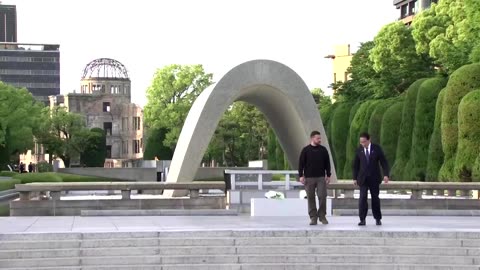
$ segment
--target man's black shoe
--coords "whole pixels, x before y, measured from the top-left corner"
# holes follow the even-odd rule
[[[379,226],[383,225],[382,224],[381,220],[379,219],[376,220],[376,225]]]
[[[363,220],[359,222],[358,225],[359,226],[366,226],[366,222],[367,221]]]

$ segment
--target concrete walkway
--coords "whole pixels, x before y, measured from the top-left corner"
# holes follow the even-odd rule
[[[371,231],[406,231],[429,232],[480,232],[480,217],[412,217],[408,216],[398,217],[385,217],[383,221],[384,225],[380,227],[375,226],[373,218],[367,218],[367,227],[357,227],[358,217],[330,217],[330,225],[308,226],[308,218],[286,217],[276,217],[222,216],[210,216],[206,217],[198,216],[176,216],[153,216],[131,217],[126,217],[6,217],[0,218],[0,234],[27,233],[82,232],[138,232],[189,231],[248,230],[304,230]]]

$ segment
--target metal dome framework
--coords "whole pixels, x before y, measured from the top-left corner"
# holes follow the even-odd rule
[[[114,59],[106,58],[100,58],[92,61],[86,65],[83,72],[82,79],[100,78],[111,79],[129,79],[128,73],[126,68],[123,64],[118,61]]]

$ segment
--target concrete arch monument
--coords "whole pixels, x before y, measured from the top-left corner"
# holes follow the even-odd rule
[[[245,101],[257,107],[264,115],[275,132],[292,168],[297,168],[298,158],[301,150],[309,141],[309,135],[312,130],[320,130],[322,138],[322,144],[330,149],[320,115],[312,95],[305,83],[297,73],[285,65],[271,60],[253,60],[237,66],[224,75],[222,79],[202,92],[191,108],[182,129],[168,174],[167,182],[185,182],[192,181],[215,130],[222,116],[229,106],[236,101]],[[332,161],[332,181],[336,180],[335,168]],[[166,192],[176,197],[176,193]]]

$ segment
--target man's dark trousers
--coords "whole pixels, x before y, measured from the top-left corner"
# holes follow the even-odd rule
[[[314,177],[312,178],[305,178],[305,189],[307,194],[308,206],[308,212],[311,219],[321,218],[321,220],[325,219],[326,215],[326,208],[327,188],[326,184],[325,177]],[[319,207],[317,212],[316,199],[317,194],[319,202]]]
[[[382,219],[381,208],[379,196],[380,190],[380,183],[377,181],[367,177],[362,185],[360,185],[359,214],[360,220],[365,221],[368,211],[368,192],[370,189],[373,216],[377,220]]]

